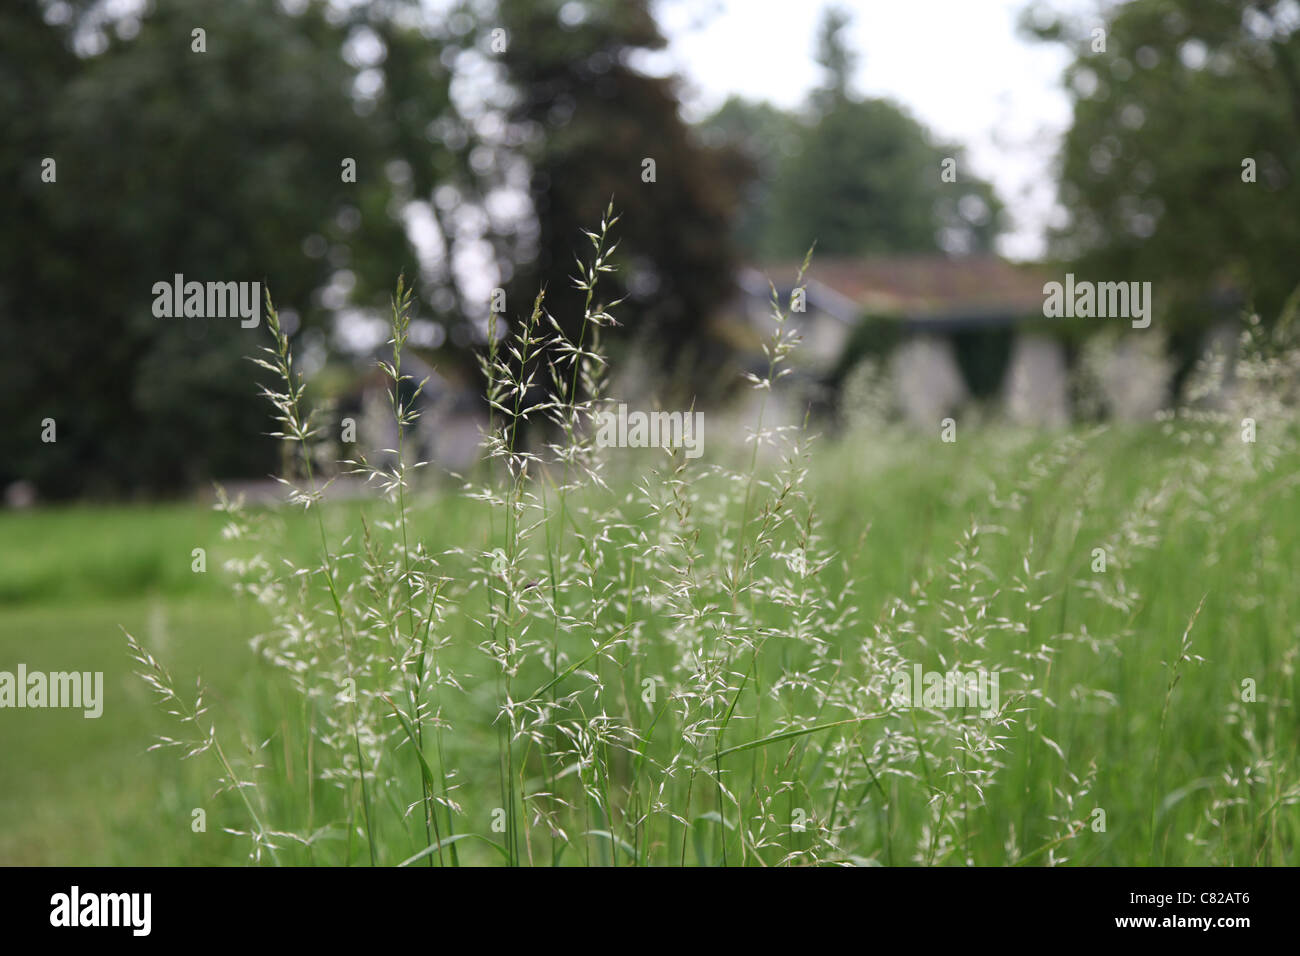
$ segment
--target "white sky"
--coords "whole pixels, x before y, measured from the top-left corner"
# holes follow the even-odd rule
[[[961,143],[974,173],[993,182],[1008,211],[1010,228],[999,249],[1011,258],[1031,258],[1042,254],[1044,233],[1054,204],[1053,158],[1072,114],[1059,78],[1070,57],[1061,46],[1030,41],[1019,34],[1015,23],[1030,0],[841,0],[854,19],[844,33],[858,56],[855,87],[860,94],[888,97],[900,103],[942,139]],[[822,74],[815,60],[816,30],[826,0],[660,0],[654,9],[671,45],[661,62],[688,80],[685,97],[692,120],[719,105],[731,92],[792,108],[803,102]],[[1097,4],[1076,0],[1055,6],[1094,11]]]

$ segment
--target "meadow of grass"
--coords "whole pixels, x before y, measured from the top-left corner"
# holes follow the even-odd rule
[[[1093,437],[1085,450],[1026,495],[1021,508],[995,515],[1004,532],[985,536],[982,562],[1002,584],[1019,572],[1031,531],[1038,566],[1058,569],[1040,585],[1061,595],[1033,617],[1023,645],[1057,647],[1040,665],[1041,691],[1054,701],[1006,732],[998,770],[958,857],[945,852],[942,862],[1009,863],[1064,833],[1061,818],[1088,822],[1076,837],[1043,854],[1090,864],[1294,862],[1300,822],[1295,806],[1297,721],[1294,714],[1297,590],[1291,570],[1300,551],[1294,455],[1279,459],[1275,473],[1233,490],[1232,502],[1204,503],[1215,494],[1181,468],[1189,449],[1153,425]],[[134,673],[118,625],[137,635],[187,687],[200,672],[209,688],[213,722],[256,744],[277,731],[294,696],[288,682],[249,647],[249,636],[270,625],[270,616],[248,597],[233,598],[219,560],[239,550],[220,536],[221,517],[191,504],[146,509],[111,507],[42,511],[0,518],[5,603],[0,611],[0,662],[7,668],[103,670],[109,700],[99,721],[60,711],[6,711],[0,725],[0,859],[7,863],[116,864],[243,863],[249,845],[221,828],[247,829],[244,810],[232,794],[215,792],[213,767],[145,749],[170,727]],[[846,560],[825,570],[832,592],[851,578],[858,612],[838,652],[847,657],[917,579],[938,575],[931,591],[942,597],[945,568],[971,521],[992,517],[988,481],[1011,487],[1063,436],[986,435],[948,447],[918,439],[825,446],[810,478],[828,548]],[[861,837],[841,838],[856,856],[884,863],[912,863],[927,816],[928,785],[920,774],[897,772],[881,766],[881,788],[841,798]],[[492,810],[501,804],[493,698],[466,680],[446,758],[459,772],[457,827],[492,838]],[[1117,570],[1137,604],[1127,612],[1087,597],[1093,546],[1122,528],[1137,497],[1170,475],[1188,479],[1149,531],[1153,541]],[[463,498],[443,495],[413,506],[411,525],[430,548],[445,548],[449,512],[462,528],[475,517]],[[300,768],[279,739],[277,763],[300,774],[292,780],[263,772],[263,790],[283,790],[283,825],[306,819]],[[737,771],[777,780],[787,764],[812,756],[786,743],[752,751]],[[702,790],[687,862],[715,862],[714,798]],[[1206,659],[1183,666],[1160,731],[1165,694],[1184,628],[1203,596],[1206,601],[1192,631],[1192,652]],[[481,676],[486,669],[472,633],[449,641],[447,669]],[[942,628],[932,607],[905,640],[919,660]],[[606,838],[585,837],[559,860],[609,859]],[[419,852],[420,833],[392,833],[384,862]],[[764,660],[766,688],[792,669],[789,648]],[[326,527],[340,540],[363,507],[339,505]],[[784,806],[816,811],[816,778],[810,791],[790,790]],[[202,576],[190,570],[192,547],[208,548],[215,568]],[[310,554],[305,516],[289,515],[304,562]],[[495,850],[462,845],[461,862],[492,862]],[[418,775],[395,762],[412,800],[420,794]],[[793,833],[788,812],[780,832],[791,851],[810,835]],[[191,832],[191,809],[208,808],[208,832]],[[1257,702],[1240,702],[1244,678],[1257,681]],[[881,732],[869,723],[855,737],[874,748]],[[1093,808],[1106,810],[1106,832],[1091,829]],[[1077,782],[1096,767],[1088,794],[1076,799]],[[744,732],[751,740],[776,725],[749,722]],[[643,709],[639,684],[629,698]]]
[[[964,426],[955,442],[864,424],[834,443],[759,422],[755,441],[735,450],[715,438],[705,458],[595,446],[590,425],[605,398],[599,336],[611,323],[595,292],[605,255],[603,228],[580,280],[590,291],[582,336],[571,342],[537,309],[483,359],[495,415],[484,466],[457,490],[429,491],[400,446],[382,462],[350,462],[377,486],[374,499],[339,504],[318,495],[328,473],[312,450],[316,432],[273,309],[268,364],[285,382],[271,398],[283,437],[299,450],[291,508],[58,509],[0,518],[0,665],[105,671],[108,700],[98,722],[71,712],[7,711],[0,722],[0,856],[5,862],[644,865],[1278,864],[1294,862],[1300,827],[1296,689],[1297,442],[1288,384],[1294,381],[1294,353],[1261,354],[1240,365],[1232,406],[1168,415],[1157,423],[1039,432]],[[1001,695],[992,710],[899,700],[894,677],[918,664],[930,672],[996,673]],[[770,393],[795,342],[776,301],[770,370],[751,384]],[[390,379],[400,382],[408,303],[398,287]],[[521,447],[519,422],[547,421],[550,441]],[[521,401],[536,380],[550,379],[552,399],[538,407]],[[207,550],[208,572],[191,571],[195,547]],[[1257,421],[1256,441],[1241,440],[1245,415]]]

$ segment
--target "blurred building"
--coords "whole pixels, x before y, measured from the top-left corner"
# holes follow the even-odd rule
[[[964,257],[920,256],[814,260],[805,277],[805,311],[789,313],[802,341],[793,358],[795,402],[824,408],[834,405],[838,388],[853,367],[870,356],[887,365],[903,417],[929,426],[973,397],[998,399],[1015,417],[1054,422],[1067,418],[1067,383],[1064,345],[1031,330],[1031,323],[1042,318],[1044,274],[1030,267],[1018,266],[992,255]],[[762,371],[761,341],[772,333],[772,286],[784,308],[788,309],[799,262],[786,262],[747,267],[738,276],[739,295],[718,320],[729,342],[751,342],[747,364]]]
[[[478,460],[483,434],[487,427],[486,405],[475,384],[448,373],[441,373],[410,349],[402,355],[402,374],[409,377],[404,383],[404,403],[408,408],[413,400],[419,419],[407,431],[404,452],[408,463],[427,462],[438,472],[464,472]],[[390,465],[395,462],[398,434],[390,393],[391,381],[377,363],[392,360],[388,352],[378,352],[357,360],[354,384],[338,399],[339,415],[355,419],[357,445],[373,465]]]

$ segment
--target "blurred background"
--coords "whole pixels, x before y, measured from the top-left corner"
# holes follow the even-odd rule
[[[793,4],[752,0],[13,0],[0,15],[0,484],[9,508],[68,498],[153,498],[269,474],[277,460],[249,356],[268,336],[235,321],[155,318],[152,285],[182,273],[190,281],[260,281],[282,311],[317,405],[358,419],[360,443],[382,449],[391,439],[365,417],[386,399],[374,365],[396,276],[404,272],[416,287],[415,372],[428,376],[420,449],[446,469],[473,462],[484,406],[474,353],[484,345],[493,300],[516,322],[544,285],[549,312],[571,327],[582,311],[568,276],[611,197],[621,216],[613,281],[622,327],[609,343],[624,399],[726,412],[744,371],[761,363],[771,280],[783,293],[815,241],[799,366],[786,391],[792,416],[808,408],[833,432],[870,396],[884,417],[933,429],[939,416],[974,412],[1053,424],[1095,416],[1146,417],[1176,396],[1194,360],[1249,309],[1273,321],[1295,285],[1300,228],[1292,184],[1300,154],[1300,6],[1293,0]],[[1100,281],[1152,281],[1157,318],[1146,331],[1115,320],[1043,320],[1043,284],[1068,272]]]

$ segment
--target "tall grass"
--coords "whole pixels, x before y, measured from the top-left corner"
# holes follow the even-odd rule
[[[1107,427],[1061,434],[1029,453],[1026,435],[989,429],[925,454],[951,454],[954,476],[983,458],[989,487],[959,500],[969,519],[951,540],[927,540],[919,565],[890,571],[906,584],[886,599],[862,571],[865,553],[879,571],[891,563],[863,513],[852,551],[832,551],[813,488],[852,495],[837,473],[864,465],[845,448],[829,450],[833,471],[815,468],[810,429],[769,424],[766,401],[786,375],[799,336],[774,288],[766,370],[748,382],[764,398],[744,456],[692,460],[670,449],[629,481],[625,450],[596,447],[595,416],[611,406],[601,337],[617,323],[599,284],[611,267],[613,211],[608,211],[575,280],[587,299],[575,339],[547,311],[543,294],[508,332],[493,327],[481,362],[491,414],[482,469],[463,489],[482,515],[472,532],[415,519],[418,468],[402,437],[419,416],[402,362],[411,315],[411,293],[399,282],[392,309],[392,359],[384,364],[399,441],[378,460],[343,463],[377,485],[383,507],[341,513],[354,527],[326,521],[319,439],[288,340],[268,299],[272,343],[261,362],[281,383],[266,392],[294,466],[282,479],[316,529],[317,556],[304,564],[283,546],[281,518],[223,499],[228,537],[259,549],[227,563],[240,591],[266,608],[272,624],[253,644],[294,691],[269,714],[244,715],[246,746],[232,748],[147,649],[130,641],[144,676],[189,733],[163,741],[214,761],[221,787],[239,795],[251,860],[278,863],[600,865],[991,864],[1262,862],[1284,860],[1299,840],[1296,737],[1287,731],[1296,654],[1255,656],[1258,699],[1243,701],[1236,671],[1197,687],[1210,706],[1195,741],[1170,735],[1191,670],[1214,665],[1206,622],[1244,621],[1269,654],[1287,621],[1252,618],[1280,584],[1285,536],[1263,562],[1242,551],[1226,517],[1266,519],[1268,503],[1295,494],[1278,463],[1295,460],[1297,352],[1250,327],[1237,388],[1225,408],[1188,408],[1163,420],[1167,446],[1145,460],[1135,487],[1115,487],[1103,462],[1128,440]],[[895,680],[918,663],[931,672],[997,672],[1002,694],[994,709],[899,699]],[[1174,549],[1205,548],[1198,599],[1176,608],[1140,588]],[[1123,751],[1137,766],[1109,766],[1107,735],[1120,726],[1142,742]],[[1239,440],[1239,421],[1249,413],[1268,423],[1255,445]],[[1186,747],[1226,760],[1209,773]],[[887,445],[898,440],[876,426],[865,438]],[[850,520],[855,509],[835,504],[836,521]],[[1218,645],[1219,661],[1247,659]],[[1001,459],[1028,464],[998,474]]]

